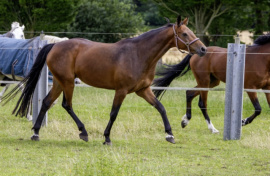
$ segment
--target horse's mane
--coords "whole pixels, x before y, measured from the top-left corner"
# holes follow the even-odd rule
[[[136,42],[142,40],[142,39],[147,40],[151,37],[153,37],[153,34],[159,33],[159,32],[163,31],[163,30],[173,26],[173,24],[170,24],[170,23],[166,25],[158,28],[157,29],[153,29],[140,35],[136,37],[124,39],[119,42],[129,42],[127,41]]]
[[[254,42],[254,44],[259,45],[263,45],[269,43],[270,43],[270,32],[257,38]]]

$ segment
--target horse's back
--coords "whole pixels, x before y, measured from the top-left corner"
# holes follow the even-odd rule
[[[88,40],[84,39],[79,39],[75,38],[77,39],[72,39],[55,44],[52,50],[48,55],[47,59],[47,63],[50,70],[56,77],[60,78],[65,77],[70,80],[76,77],[80,78],[84,82],[92,86],[110,89],[116,89],[115,79],[120,79],[116,76],[121,74],[117,73],[122,71],[126,69],[123,65],[123,62],[119,53],[119,47],[117,43],[109,44],[111,43],[101,43]],[[60,63],[66,64],[64,65]]]
[[[256,45],[248,47],[246,51],[246,55],[245,74],[245,88],[255,88],[259,89],[260,88],[269,87],[270,85],[270,54],[269,56],[270,50],[270,43],[266,43],[268,44],[260,45]]]

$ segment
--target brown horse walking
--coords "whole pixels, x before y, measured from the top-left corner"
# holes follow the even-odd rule
[[[187,70],[191,69],[197,82],[196,88],[212,88],[219,85],[220,81],[225,82],[226,78],[227,50],[226,48],[214,47],[208,47],[207,49],[208,53],[204,57],[200,58],[196,55],[188,55],[178,64],[168,67],[160,73],[157,73],[163,77],[154,80],[154,85],[163,87],[168,86],[176,77],[184,75],[186,72],[182,72],[186,66],[189,66]],[[246,49],[245,75],[244,88],[249,89],[263,89],[270,90],[270,34],[261,36],[255,40],[254,45],[250,46]],[[186,93],[186,103],[187,101],[186,113],[183,117],[181,124],[183,128],[186,127],[191,119],[191,109],[192,101],[196,96],[200,95],[199,102],[199,106],[206,120],[209,130],[213,133],[219,132],[211,122],[207,110],[207,101],[208,91],[187,90]],[[261,113],[261,107],[256,92],[247,92],[248,95],[256,111],[249,117],[242,120],[242,126],[249,124]],[[155,90],[154,93],[158,98],[165,91],[163,90]],[[269,107],[270,105],[270,93],[265,93]]]
[[[62,106],[67,111],[77,124],[78,128],[81,132],[79,136],[83,140],[88,141],[88,135],[83,123],[79,119],[74,112],[72,108],[72,98],[74,87],[74,78],[78,77],[87,84],[95,87],[115,90],[115,95],[110,115],[110,119],[104,133],[105,139],[104,144],[111,145],[110,135],[110,131],[119,111],[121,105],[127,94],[135,92],[139,96],[143,98],[158,110],[161,115],[167,135],[166,140],[174,144],[174,138],[166,112],[163,106],[155,97],[150,88],[154,78],[156,65],[161,56],[171,48],[176,46],[180,49],[184,49],[202,56],[206,53],[206,48],[204,45],[187,26],[188,18],[182,21],[179,16],[176,24],[168,24],[165,26],[145,33],[135,38],[125,39],[113,44],[95,42],[83,39],[73,39],[54,44],[46,45],[40,52],[30,73],[10,94],[6,95],[5,99],[9,99],[13,97],[19,87],[25,84],[25,88],[13,112],[22,116],[25,115],[31,99],[40,74],[41,69],[46,61],[50,71],[54,74],[53,86],[48,95],[44,98],[43,103],[36,122],[33,127],[34,133],[31,140],[39,140],[39,131],[45,114],[51,105],[59,95],[63,92],[63,99]]]

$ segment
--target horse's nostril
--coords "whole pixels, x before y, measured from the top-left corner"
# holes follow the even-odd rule
[[[201,48],[201,52],[206,52],[206,48],[202,47]]]

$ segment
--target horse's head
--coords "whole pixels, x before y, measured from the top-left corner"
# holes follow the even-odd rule
[[[177,23],[173,25],[173,31],[174,31],[176,47],[179,49],[187,50],[190,54],[198,54],[199,56],[203,56],[206,54],[207,50],[205,45],[201,42],[199,38],[197,38],[193,32],[187,27],[188,22],[188,18],[185,18],[182,22],[180,16],[178,16],[177,21]]]
[[[23,25],[24,26],[20,26],[18,22],[14,22],[11,24],[12,30],[11,28],[10,34],[11,32],[13,36],[12,37],[12,38],[19,39],[25,39],[24,32],[23,33],[25,26]]]

